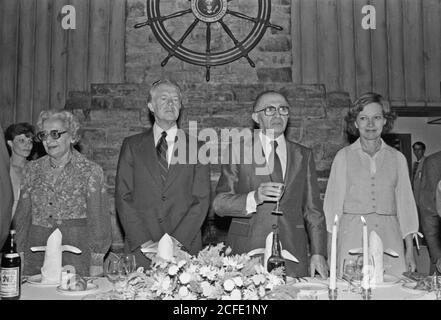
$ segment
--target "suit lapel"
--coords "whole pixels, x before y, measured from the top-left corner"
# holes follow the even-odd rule
[[[301,153],[299,148],[296,148],[294,144],[287,139],[286,138],[287,158],[286,170],[285,179],[285,189],[288,189],[293,182],[301,167],[303,156]]]
[[[153,135],[153,131],[151,128],[143,137],[141,145],[139,149],[140,155],[143,160],[143,164],[146,166],[152,177],[159,186],[163,185],[160,176],[155,146]]]

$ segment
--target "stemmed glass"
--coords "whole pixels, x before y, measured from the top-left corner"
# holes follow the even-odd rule
[[[279,191],[280,189],[280,195],[277,200],[276,207],[272,212],[272,214],[277,215],[283,215],[283,213],[279,208],[280,199],[281,199],[284,193],[285,189],[285,185],[281,183],[278,186]]]
[[[105,263],[104,268],[105,266],[105,272],[106,276],[108,279],[112,284],[112,289],[110,293],[110,299],[113,299],[117,297],[115,288],[115,284],[119,281],[122,275],[123,271],[123,267],[118,258],[118,260],[114,259],[108,259]]]
[[[343,279],[347,281],[349,285],[347,290],[345,291],[350,292],[352,292],[352,285],[353,281],[356,277],[357,269],[357,264],[355,260],[351,259],[345,259],[343,263]]]
[[[120,259],[120,263],[122,264],[123,272],[124,274],[128,276],[130,274],[136,271],[136,260],[134,255],[132,254],[123,254]]]

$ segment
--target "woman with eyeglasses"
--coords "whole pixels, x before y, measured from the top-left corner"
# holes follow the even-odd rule
[[[359,137],[354,143],[342,149],[336,154],[331,169],[324,200],[324,209],[329,237],[337,214],[339,219],[337,253],[338,269],[341,277],[343,270],[343,263],[345,259],[351,259],[348,250],[362,248],[362,226],[361,215],[366,219],[368,233],[375,231],[381,238],[384,250],[391,249],[398,253],[398,257],[384,255],[384,273],[400,277],[404,271],[415,271],[416,265],[413,253],[413,235],[418,232],[418,219],[416,206],[411,187],[407,162],[405,156],[399,151],[385,143],[381,136],[391,130],[396,116],[391,110],[389,103],[381,95],[374,93],[365,93],[358,98],[350,108],[345,118],[349,133]]]
[[[21,123],[11,124],[5,131],[5,138],[10,158],[10,175],[14,196],[14,200],[12,210],[12,215],[11,220],[14,215],[20,194],[20,187],[22,182],[24,167],[27,162],[33,147],[33,140],[35,133],[34,127],[30,124],[26,122]]]
[[[78,254],[63,252],[63,265],[73,265],[77,273],[83,276],[102,274],[103,259],[111,244],[111,228],[110,215],[106,205],[106,195],[103,170],[99,165],[89,160],[73,148],[80,138],[78,131],[80,127],[78,120],[73,114],[67,111],[50,110],[41,112],[37,124],[39,131],[35,137],[42,142],[47,154],[40,159],[30,162],[25,166],[24,181],[14,220],[17,233],[17,245],[19,250],[24,252],[24,274],[29,275],[39,274],[44,261],[44,252],[30,252],[30,246],[45,246],[48,238],[55,229],[61,229],[63,244],[73,245],[81,249],[82,253]]]

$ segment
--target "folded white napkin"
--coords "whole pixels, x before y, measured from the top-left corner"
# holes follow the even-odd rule
[[[387,254],[393,257],[398,257],[399,255],[393,250],[389,248],[384,250],[382,241],[378,234],[374,231],[371,231],[369,237],[369,244],[368,248],[369,254],[369,264],[371,265],[370,272],[370,282],[371,286],[377,283],[384,283],[384,271],[383,254]],[[348,250],[350,254],[362,254],[362,248]]]
[[[149,241],[142,246],[141,251],[145,254],[155,254],[161,258],[168,261],[172,261],[174,256],[175,246],[179,247],[180,243],[176,239],[165,233],[161,238],[159,242]]]
[[[46,246],[35,247],[31,247],[31,251],[35,252],[38,251],[45,251],[45,256],[43,266],[41,269],[41,273],[42,277],[41,283],[46,284],[56,284],[60,283],[61,278],[62,264],[62,251],[69,251],[77,254],[81,254],[81,250],[73,246],[67,245],[62,245],[62,235],[58,227],[48,238]]]
[[[273,237],[273,232],[270,232],[266,238],[265,244],[265,248],[261,248],[255,249],[249,252],[248,255],[251,256],[260,254],[264,253],[264,268],[267,269],[267,263],[272,251]],[[280,244],[281,249],[282,247],[282,251],[281,253],[283,258],[294,262],[299,263],[298,259],[289,252],[287,250],[283,249],[281,243]]]

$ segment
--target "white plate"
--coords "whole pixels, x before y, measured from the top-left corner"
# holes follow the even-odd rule
[[[86,290],[79,291],[67,290],[60,287],[62,286],[57,286],[57,291],[62,294],[74,296],[78,296],[87,294],[91,294],[97,292],[99,287],[98,286],[97,284],[92,283],[88,282],[90,283],[87,283],[87,286]]]
[[[27,282],[32,285],[38,286],[53,287],[57,286],[60,284],[58,283],[54,284],[46,283],[41,283],[42,277],[41,273],[36,275],[30,276],[27,278]]]
[[[328,293],[328,285],[322,283],[306,282],[298,282],[290,285],[300,290],[300,292],[309,292],[317,294],[323,294]]]

